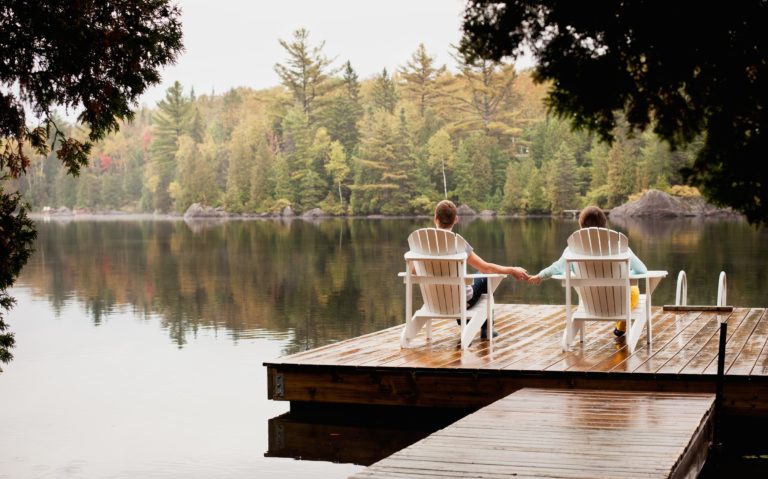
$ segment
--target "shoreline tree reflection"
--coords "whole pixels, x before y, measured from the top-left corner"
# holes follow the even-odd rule
[[[35,252],[17,284],[48,300],[58,315],[71,299],[81,303],[95,326],[105,322],[115,311],[131,311],[137,318],[158,319],[174,344],[181,348],[202,329],[223,330],[233,341],[260,336],[287,339],[284,354],[304,350],[400,324],[404,310],[404,288],[396,275],[402,268],[408,232],[428,224],[425,219],[377,220],[333,219],[317,221],[294,220],[290,221],[242,221],[186,223],[182,221],[76,221],[41,223]],[[702,221],[682,220],[614,222],[611,226],[629,232],[633,249],[651,268],[668,270],[673,278],[679,269],[686,269],[689,279],[689,304],[713,304],[716,278],[721,269],[729,272],[729,302],[739,306],[765,306],[762,292],[768,284],[768,274],[753,265],[768,252],[765,229],[753,229],[745,221]],[[574,221],[551,219],[500,219],[471,221],[463,217],[459,232],[496,261],[521,265],[536,272],[559,255],[567,237],[575,228]],[[555,282],[537,287],[506,280],[497,295],[498,303],[563,303],[563,289]],[[658,305],[673,302],[674,279],[665,281],[654,296]]]

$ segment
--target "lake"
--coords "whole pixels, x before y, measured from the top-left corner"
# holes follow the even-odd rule
[[[429,223],[428,219],[366,219],[202,222],[114,220],[40,222],[36,250],[11,293],[19,300],[7,319],[16,335],[15,358],[0,375],[0,477],[127,477],[345,477],[363,468],[359,464],[333,463],[351,455],[299,453],[310,461],[275,456],[276,444],[270,444],[268,421],[289,411],[287,403],[268,401],[263,361],[400,324],[403,320],[404,288],[396,276],[402,268],[408,233]],[[739,220],[683,220],[613,222],[611,226],[628,234],[633,251],[651,268],[670,272],[654,294],[655,304],[673,303],[678,270],[684,269],[688,276],[689,304],[715,304],[719,271],[727,272],[729,305],[767,307],[768,273],[764,267],[768,251],[768,232]],[[457,229],[485,260],[524,266],[533,274],[559,257],[569,234],[578,226],[574,220],[544,219],[463,219]],[[497,303],[563,303],[563,287],[551,280],[537,287],[507,279],[497,294]]]

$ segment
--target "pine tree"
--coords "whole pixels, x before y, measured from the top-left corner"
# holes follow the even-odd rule
[[[493,184],[491,159],[494,152],[494,140],[481,133],[474,133],[460,143],[456,157],[455,178],[455,188],[453,193],[459,202],[467,204],[475,208],[483,208],[487,206],[487,202],[494,193],[492,189]]]
[[[384,111],[379,110],[373,113],[366,122],[363,128],[361,146],[358,154],[354,159],[354,167],[355,175],[350,202],[353,212],[357,214],[370,214],[381,213],[381,206],[398,186],[394,182],[386,180],[384,176],[395,162],[395,118]]]
[[[328,178],[325,171],[325,164],[327,164],[330,153],[331,141],[327,131],[323,128],[319,128],[315,134],[309,153],[306,159],[306,163],[301,171],[299,202],[303,210],[307,210],[318,206],[323,198],[325,198],[329,190],[328,183]]]
[[[279,40],[280,45],[285,49],[288,56],[285,64],[278,63],[274,67],[283,84],[290,90],[309,123],[312,123],[317,115],[317,99],[325,93],[329,76],[332,72],[328,69],[333,61],[325,57],[322,52],[324,41],[315,47],[311,47],[308,42],[309,32],[302,28],[294,31],[294,40],[290,43],[284,40]]]
[[[404,110],[401,110],[397,126],[393,139],[393,156],[391,164],[382,176],[383,180],[397,186],[386,199],[381,208],[382,213],[392,215],[404,215],[412,213],[411,201],[415,198],[416,174],[416,165],[413,150],[411,136]]]
[[[398,101],[398,97],[394,81],[388,74],[385,67],[382,71],[381,75],[375,77],[371,93],[371,102],[375,109],[381,109],[393,115]]]
[[[165,98],[158,103],[158,110],[154,117],[154,138],[150,152],[150,162],[147,172],[147,179],[154,201],[154,208],[161,211],[168,211],[171,207],[171,199],[168,191],[168,187],[176,172],[175,156],[178,149],[179,140],[182,135],[188,133],[190,122],[190,106],[189,99],[184,96],[182,86],[177,80],[166,92]]]
[[[273,167],[273,171],[271,175],[274,179],[275,186],[274,189],[274,199],[277,201],[283,200],[289,203],[295,203],[294,197],[295,193],[291,179],[291,176],[285,156],[281,153],[277,153]]]
[[[191,113],[189,124],[189,134],[194,141],[198,143],[202,142],[204,138],[205,128],[198,106],[193,106],[192,102],[190,111]],[[192,98],[194,98],[194,91],[191,95]]]
[[[514,82],[517,76],[513,66],[488,60],[480,59],[471,60],[459,51],[453,57],[457,61],[460,74],[459,81],[452,82],[448,89],[448,95],[458,112],[458,117],[454,119],[454,129],[468,132],[479,131],[509,140],[512,144],[522,132],[519,122],[520,111],[516,106],[518,100],[513,91]]]
[[[418,111],[421,118],[425,117],[428,110],[437,99],[439,95],[437,88],[437,78],[445,72],[446,66],[435,67],[435,57],[429,56],[423,43],[421,43],[405,66],[399,69],[401,81],[401,85],[406,97],[412,100],[417,106]]]
[[[254,161],[249,173],[250,179],[250,190],[248,207],[254,210],[260,211],[272,206],[268,204],[271,199],[280,199],[274,197],[276,179],[274,175],[275,167],[279,154],[279,145],[276,135],[271,131],[262,133],[256,144],[256,149],[254,155]]]
[[[540,214],[549,212],[548,203],[544,189],[544,181],[542,173],[532,164],[531,167],[528,182],[525,188],[526,211],[529,213],[538,213]]]
[[[283,138],[280,158],[284,162],[289,181],[289,185],[280,185],[288,188],[281,193],[289,196],[280,196],[276,199],[285,198],[297,207],[300,203],[299,194],[301,190],[302,179],[308,172],[314,161],[312,149],[313,136],[311,127],[304,112],[300,109],[292,108],[284,117],[282,121]]]
[[[633,141],[620,137],[613,145],[609,151],[607,160],[608,166],[607,178],[608,200],[608,206],[612,207],[620,205],[627,200],[629,196],[634,190],[636,182],[636,146]]]
[[[560,212],[567,209],[575,209],[578,205],[577,167],[573,152],[565,143],[562,143],[556,153],[552,161],[552,167],[549,173],[547,190],[552,212]]]
[[[520,165],[515,162],[510,162],[507,167],[505,178],[504,193],[502,204],[503,211],[507,213],[516,213],[524,210],[523,192],[524,194],[523,184],[520,177]]]
[[[343,67],[343,84],[338,95],[331,99],[323,123],[326,127],[332,139],[341,143],[350,159],[359,143],[359,131],[358,124],[364,113],[360,98],[360,87],[357,75],[348,61]]]

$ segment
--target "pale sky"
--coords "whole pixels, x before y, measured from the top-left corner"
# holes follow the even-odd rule
[[[273,69],[275,63],[284,61],[286,56],[277,39],[291,40],[293,31],[305,27],[310,33],[309,39],[311,46],[325,41],[324,53],[328,58],[337,58],[333,65],[338,66],[349,60],[361,79],[366,79],[386,68],[390,72],[407,61],[420,43],[424,43],[429,53],[437,58],[438,63],[454,67],[449,54],[449,45],[458,43],[461,36],[461,18],[464,0],[389,0],[385,2],[366,0],[253,0],[180,0],[185,47],[176,64],[161,71],[163,83],[149,89],[139,102],[151,107],[164,96],[165,90],[176,80],[180,81],[187,92],[193,85],[197,94],[223,93],[234,87],[245,86],[258,89],[279,85],[279,79]]]

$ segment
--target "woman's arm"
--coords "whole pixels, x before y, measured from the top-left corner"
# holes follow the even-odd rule
[[[556,274],[563,274],[565,271],[566,263],[565,256],[566,248],[560,258],[554,262],[548,267],[543,269],[536,275],[529,278],[529,282],[532,284],[538,284],[542,281],[550,278]]]
[[[630,268],[633,274],[644,274],[648,272],[647,268],[644,264],[634,253],[631,249],[629,249],[630,255]]]

